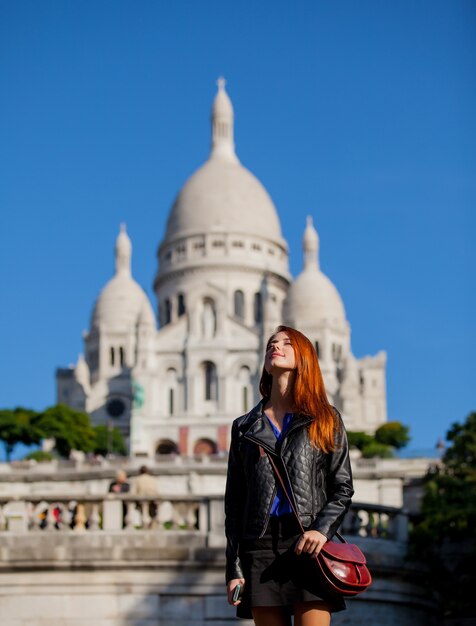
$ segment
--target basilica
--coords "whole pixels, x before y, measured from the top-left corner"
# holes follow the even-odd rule
[[[280,322],[298,328],[311,339],[317,351],[329,399],[341,412],[347,429],[372,432],[387,419],[385,377],[386,353],[356,359],[351,350],[350,327],[339,292],[319,266],[319,238],[310,216],[303,228],[303,268],[295,279],[289,273],[287,243],[282,233],[278,213],[265,187],[240,162],[235,151],[233,106],[221,79],[212,109],[210,158],[183,184],[169,213],[165,236],[158,249],[158,266],[154,282],[157,305],[156,314],[149,298],[132,276],[132,244],[123,224],[115,243],[115,274],[101,291],[94,306],[89,329],[84,335],[84,351],[74,367],[57,369],[57,401],[90,414],[94,423],[117,426],[128,440],[131,457],[149,457],[165,454],[187,455],[224,453],[228,448],[231,421],[251,408],[259,400],[258,389],[266,340]]]

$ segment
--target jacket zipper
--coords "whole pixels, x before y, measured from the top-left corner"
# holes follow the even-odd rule
[[[281,457],[282,463],[282,465],[284,469],[287,481],[287,486],[289,489],[291,498],[292,498],[295,510],[298,515],[298,510],[297,503],[295,498],[294,491],[293,491],[290,479],[287,469],[286,465],[283,459]]]
[[[275,485],[272,496],[265,520],[265,522],[261,532],[259,536],[260,539],[264,536],[269,520],[273,503],[277,492],[277,489]],[[258,439],[249,434],[245,433],[243,437],[257,444],[270,453],[275,455],[275,450],[265,444]],[[268,461],[269,464],[269,458]]]
[[[275,497],[276,497],[277,489],[278,488],[274,487],[270,505],[266,516],[264,525],[260,535],[259,534],[259,539],[261,539],[264,535],[266,531],[268,524],[271,512]]]
[[[277,455],[275,450],[271,448],[258,439],[247,433],[245,433],[243,437],[261,446],[272,454],[276,455],[280,459],[286,475],[288,486],[291,492],[291,495],[296,511],[298,510],[294,494],[286,466],[281,454],[286,440],[292,430],[294,430],[299,426],[295,426],[290,428],[282,442],[280,448],[280,453]],[[273,491],[273,494],[262,531],[259,537],[260,539],[264,536],[269,520],[272,507],[277,490],[276,486]]]

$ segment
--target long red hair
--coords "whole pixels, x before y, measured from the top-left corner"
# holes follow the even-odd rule
[[[296,373],[293,391],[293,401],[298,412],[313,417],[309,430],[311,444],[327,453],[335,449],[335,434],[339,427],[334,411],[328,400],[315,348],[307,337],[299,331],[288,326],[280,325],[267,342],[266,352],[272,339],[278,332],[284,332],[289,336],[294,350],[296,365]],[[270,397],[273,377],[263,368],[259,389],[264,401]]]

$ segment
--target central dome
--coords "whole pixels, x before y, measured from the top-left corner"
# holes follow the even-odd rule
[[[189,179],[179,193],[170,213],[167,225],[166,237],[168,241],[177,237],[214,230],[224,230],[228,232],[251,234],[259,234],[263,237],[278,241],[282,239],[280,224],[274,204],[266,190],[253,174],[239,163],[213,157],[196,172]]]
[[[209,160],[190,177],[177,196],[168,219],[165,238],[168,243],[180,237],[217,230],[229,232],[257,235],[282,243],[281,227],[276,209],[269,195],[263,186],[251,172],[241,165],[235,153],[233,135],[233,108],[222,79],[217,82],[219,87],[212,109],[212,150]]]

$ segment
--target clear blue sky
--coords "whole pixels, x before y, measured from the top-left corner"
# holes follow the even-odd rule
[[[156,305],[152,290],[156,256],[170,206],[184,181],[207,157],[210,142],[209,117],[217,77],[224,74],[235,109],[235,135],[239,159],[263,182],[275,202],[291,253],[292,274],[301,270],[301,240],[307,214],[312,214],[321,239],[321,267],[340,290],[352,329],[352,350],[359,357],[386,349],[389,418],[411,425],[412,448],[432,447],[451,425],[475,409],[475,349],[476,67],[476,3],[471,0],[376,1],[239,2],[71,1],[20,1],[0,4],[0,189],[1,337],[0,406],[25,405],[39,410],[55,402],[54,368],[76,361],[95,298],[112,273],[114,239],[123,220],[133,241],[133,273]]]

